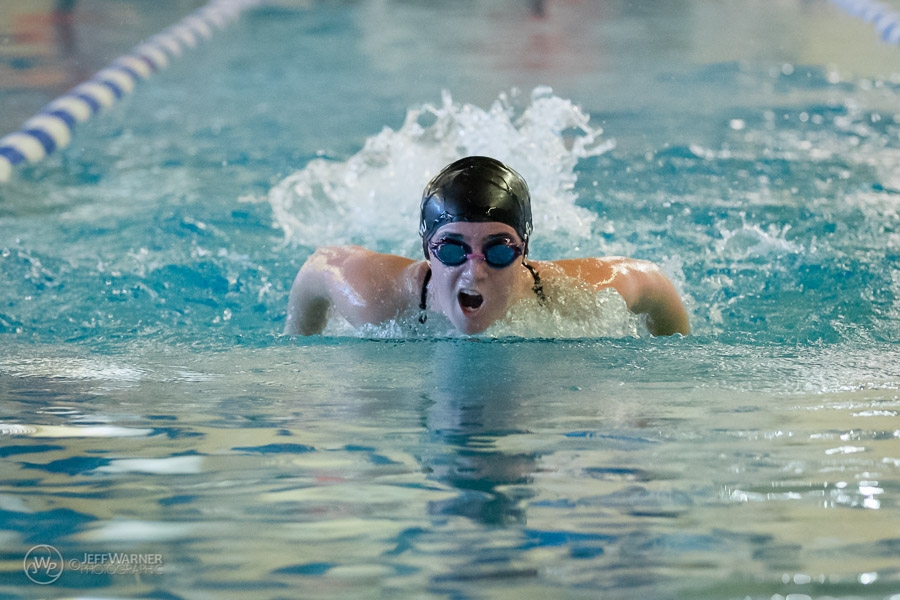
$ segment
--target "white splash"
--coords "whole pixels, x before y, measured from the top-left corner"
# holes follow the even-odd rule
[[[545,282],[545,290],[553,299],[549,306],[543,306],[533,297],[512,307],[505,318],[487,328],[485,335],[489,337],[513,337],[554,339],[591,338],[622,338],[639,337],[642,329],[642,318],[629,311],[623,298],[613,289],[609,288],[596,292],[569,280],[568,284],[555,286]]]
[[[417,233],[420,193],[430,178],[451,161],[466,155],[489,155],[508,164],[521,173],[531,187],[535,237],[550,233],[556,238],[588,239],[596,215],[575,205],[575,166],[581,158],[599,155],[614,147],[614,142],[601,140],[602,129],[589,125],[590,117],[570,101],[554,96],[547,86],[534,89],[526,106],[517,108],[518,93],[501,94],[487,111],[470,104],[456,105],[446,91],[440,107],[428,104],[408,110],[403,126],[397,131],[386,128],[366,141],[363,148],[344,163],[318,159],[276,184],[268,194],[276,225],[283,230],[286,242],[310,247],[353,243],[414,257],[421,251]]]
[[[733,258],[762,257],[778,256],[803,253],[804,247],[786,239],[786,235],[791,228],[790,224],[779,228],[771,224],[765,231],[758,225],[750,225],[745,222],[741,228],[733,230],[721,229],[722,238],[718,244],[718,250]]]

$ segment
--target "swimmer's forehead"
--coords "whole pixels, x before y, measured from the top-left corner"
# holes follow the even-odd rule
[[[474,223],[466,222],[454,222],[442,226],[435,231],[433,238],[449,239],[462,241],[471,240],[492,241],[496,239],[507,239],[519,242],[521,240],[515,229],[503,223],[495,222]]]

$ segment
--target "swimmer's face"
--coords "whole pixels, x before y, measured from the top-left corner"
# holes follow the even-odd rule
[[[443,312],[458,330],[467,334],[475,334],[483,331],[497,320],[505,317],[509,307],[529,292],[533,284],[532,275],[524,268],[522,256],[517,254],[510,264],[504,267],[491,266],[484,258],[478,257],[467,258],[460,266],[448,266],[438,260],[433,249],[429,251],[432,276],[429,288],[433,290],[435,307]],[[458,222],[441,226],[430,239],[430,244],[464,244],[470,248],[472,254],[483,255],[485,249],[497,244],[504,244],[520,249],[523,242],[513,228],[503,223],[489,222],[480,223]]]

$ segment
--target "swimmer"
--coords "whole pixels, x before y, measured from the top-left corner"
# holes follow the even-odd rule
[[[356,246],[318,248],[300,269],[291,287],[284,333],[290,335],[310,335],[322,332],[333,309],[355,327],[384,323],[414,310],[420,311],[419,320],[424,322],[430,313],[442,313],[459,332],[476,335],[503,318],[515,303],[532,296],[546,306],[555,299],[544,291],[560,284],[586,286],[595,291],[611,288],[618,292],[631,312],[646,316],[646,326],[653,336],[690,333],[688,315],[671,281],[651,262],[621,257],[580,258],[551,261],[530,261],[527,256],[532,224],[529,188],[523,178],[511,168],[492,158],[473,156],[457,160],[438,173],[425,188],[421,203],[420,232],[425,261],[375,252]]]

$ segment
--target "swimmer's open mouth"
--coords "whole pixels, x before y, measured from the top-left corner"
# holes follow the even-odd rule
[[[483,299],[482,295],[474,292],[460,291],[458,295],[458,300],[460,307],[464,310],[477,310],[483,303]]]

